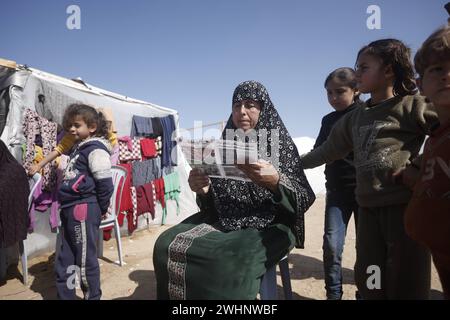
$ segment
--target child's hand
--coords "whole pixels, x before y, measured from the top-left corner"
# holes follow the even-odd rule
[[[40,168],[39,164],[33,164],[28,171],[28,175],[30,176],[34,176],[33,175],[41,170],[41,166]]]
[[[406,167],[398,170],[392,174],[393,182],[396,184],[403,184],[405,185],[412,190],[414,187],[419,178],[420,172],[420,170],[410,165]]]

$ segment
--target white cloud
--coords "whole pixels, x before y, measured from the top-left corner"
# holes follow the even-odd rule
[[[312,169],[304,170],[309,183],[316,194],[326,194],[325,181],[325,174],[324,176],[325,165]],[[296,138],[292,138],[297,147],[298,151],[300,155],[304,154],[312,150],[315,142],[315,139],[308,137],[298,137]]]

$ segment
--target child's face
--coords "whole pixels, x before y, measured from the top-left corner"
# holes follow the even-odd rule
[[[362,53],[358,58],[356,66],[356,72],[357,86],[359,91],[363,93],[373,93],[383,89],[392,84],[393,80],[393,75],[387,72],[387,67],[383,65],[381,59],[370,54]]]
[[[96,131],[96,127],[88,127],[82,116],[76,116],[73,120],[69,128],[68,129],[69,133],[74,136],[76,141],[82,141],[90,137]]]
[[[418,81],[421,92],[424,95],[437,107],[442,108],[447,108],[450,112],[450,61],[449,60],[445,61],[437,61],[433,64],[427,67],[424,72],[423,77]]]
[[[346,109],[353,103],[355,94],[355,90],[354,90],[348,86],[344,86],[339,82],[334,79],[328,81],[326,86],[328,101],[333,108],[337,111],[342,111]]]

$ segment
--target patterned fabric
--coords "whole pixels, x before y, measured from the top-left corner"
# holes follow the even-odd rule
[[[129,211],[127,215],[128,227],[129,234],[133,233],[137,228],[138,224],[137,217],[137,196],[136,189],[135,187],[131,187],[131,198],[133,207],[131,211]]]
[[[120,162],[125,162],[133,160],[140,160],[141,156],[140,143],[138,138],[131,138],[127,136],[126,136],[119,138],[119,158]]]
[[[246,136],[247,142],[258,142],[258,157],[273,163],[273,159],[279,158],[278,171],[280,175],[280,183],[293,190],[296,196],[297,212],[297,222],[295,226],[298,246],[303,248],[304,238],[304,214],[314,201],[315,196],[304,174],[297,148],[272,103],[266,88],[260,83],[253,81],[247,81],[238,85],[234,92],[232,102],[234,103],[245,100],[253,100],[259,102],[262,108],[255,129],[255,136]],[[276,214],[276,208],[272,203],[273,195],[268,189],[258,186],[252,182],[248,182],[218,178],[212,178],[212,190],[221,225],[227,230],[237,230],[249,227],[260,229],[264,228],[272,222]],[[227,139],[226,129],[236,129],[230,116],[221,139]],[[244,141],[237,130],[233,137],[235,141]]]
[[[23,129],[27,146],[23,166],[28,171],[33,163],[35,148],[35,141],[37,136],[40,135],[42,142],[43,156],[45,157],[54,150],[56,146],[57,124],[46,119],[40,116],[35,112],[29,109],[27,109],[24,116]],[[52,165],[48,165],[43,168],[42,174],[43,178],[43,188],[46,190],[51,191],[55,189],[57,179],[55,170]]]
[[[146,184],[152,181],[161,177],[162,176],[161,167],[161,161],[160,157],[143,161],[136,161],[132,163],[132,186],[138,186]]]
[[[186,253],[193,243],[196,238],[200,238],[209,233],[217,230],[209,224],[205,224],[203,223],[185,232],[178,234],[169,246],[169,257],[167,266],[169,273],[169,295],[171,300],[186,300],[186,295],[185,274],[187,265],[186,257]]]

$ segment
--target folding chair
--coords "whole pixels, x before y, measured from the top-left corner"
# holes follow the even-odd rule
[[[126,170],[119,166],[113,166],[111,170],[112,170],[112,177],[114,189],[111,199],[111,214],[104,220],[102,220],[99,229],[102,230],[108,227],[114,226],[114,233],[116,240],[118,249],[119,261],[120,266],[123,266],[122,248],[121,244],[120,227],[117,218],[120,208],[120,204],[122,196],[123,188],[127,174]],[[103,257],[103,232],[99,232],[98,257]]]

